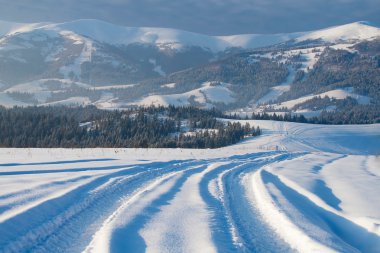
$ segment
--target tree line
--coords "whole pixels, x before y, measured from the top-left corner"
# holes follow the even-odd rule
[[[252,127],[248,124],[244,125],[237,122],[225,122],[217,119],[223,114],[216,110],[203,110],[192,107],[150,107],[146,108],[138,107],[122,111],[117,110],[113,111],[99,110],[93,106],[72,108],[68,107],[28,107],[24,108],[16,107],[8,109],[0,107],[0,147],[12,147],[25,148],[29,147],[42,148],[83,148],[104,147],[113,148],[117,147],[132,148],[217,148],[237,143],[247,136],[258,136],[262,131],[257,127]]]
[[[380,123],[380,111],[378,107],[374,105],[356,105],[351,107],[346,110],[336,110],[332,111],[322,110],[320,115],[314,117],[308,118],[305,117],[301,114],[296,114],[288,113],[282,114],[270,113],[253,113],[250,118],[256,120],[269,120],[282,121],[302,123],[317,124],[341,125],[344,124],[369,124]],[[249,117],[241,118],[234,115],[230,117],[232,118],[249,119]]]

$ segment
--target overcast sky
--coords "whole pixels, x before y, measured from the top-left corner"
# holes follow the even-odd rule
[[[9,21],[24,22],[39,22],[43,21],[58,22],[86,18],[98,19],[126,26],[147,26],[176,28],[196,32],[215,35],[249,33],[273,33],[303,31],[310,30],[357,21],[369,21],[378,26],[380,22],[380,0],[66,0],[62,1],[46,0],[0,0],[0,19]]]

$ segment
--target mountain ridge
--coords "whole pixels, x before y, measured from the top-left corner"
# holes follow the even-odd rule
[[[359,39],[368,39],[368,33],[376,34],[374,36],[380,36],[380,28],[376,27],[365,21],[360,21],[313,31],[306,31],[290,33],[264,34],[238,34],[219,36],[215,36],[169,28],[149,27],[130,27],[117,25],[103,21],[94,19],[81,19],[72,21],[60,23],[16,23],[4,21],[0,21],[0,36],[10,36],[22,32],[31,32],[34,30],[54,30],[58,32],[66,31],[70,31],[80,35],[88,37],[98,41],[113,44],[126,45],[134,43],[163,44],[177,43],[192,46],[202,46],[208,48],[213,51],[223,51],[230,47],[239,47],[251,49],[261,47],[268,46],[291,40],[302,41],[312,39],[324,39],[328,40],[332,38],[331,33],[341,32],[341,37],[346,39],[357,38],[355,33],[360,33]],[[323,33],[328,33],[330,36],[324,36]],[[359,32],[364,29],[367,33]],[[204,42],[199,41],[204,39]]]
[[[331,111],[360,106],[362,110],[375,104],[375,112],[380,100],[379,85],[380,67],[380,29],[362,21],[315,31],[290,34],[211,36],[165,28],[134,28],[118,26],[98,20],[78,20],[56,24],[16,24],[0,22],[0,32],[7,34],[0,37],[0,104],[6,106],[92,104],[102,108],[115,109],[141,105],[161,104],[190,105],[206,108],[216,107],[225,111],[242,112],[298,113],[311,116],[318,115],[325,110]],[[323,98],[327,94],[331,101]]]

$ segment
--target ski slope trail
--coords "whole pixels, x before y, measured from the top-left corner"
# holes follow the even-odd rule
[[[241,252],[377,252],[380,247],[380,163],[378,142],[380,125],[362,126],[324,126],[268,121],[249,121],[263,130],[263,135],[226,148],[210,150],[156,149],[91,149],[85,150],[53,149],[0,149],[0,252]]]

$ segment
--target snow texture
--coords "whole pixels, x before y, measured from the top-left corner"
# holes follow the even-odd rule
[[[0,149],[0,252],[295,252],[377,252],[380,247],[380,205],[378,199],[380,192],[380,124],[368,125],[332,126],[266,121],[243,121],[262,128],[264,134],[232,146],[213,150],[160,149]]]
[[[191,105],[191,100],[193,100],[197,103],[206,108],[211,108],[213,107],[212,103],[220,103],[229,104],[235,102],[234,93],[228,88],[231,84],[223,83],[219,83],[207,82],[203,83],[201,88],[195,89],[181,94],[159,95],[151,95],[130,104],[134,105],[145,106],[156,105],[160,105],[169,106],[167,105],[184,106]],[[166,84],[165,87],[173,87],[172,84]]]
[[[355,94],[352,87],[348,88],[345,88],[333,90],[318,94],[301,97],[297,99],[286,101],[275,105],[275,108],[280,108],[285,107],[290,109],[294,107],[296,105],[302,103],[315,97],[319,97],[323,98],[326,96],[330,98],[340,99],[344,99],[348,97],[352,97],[352,98],[356,99],[359,104],[363,104],[365,105],[370,103],[370,98],[366,96]]]

